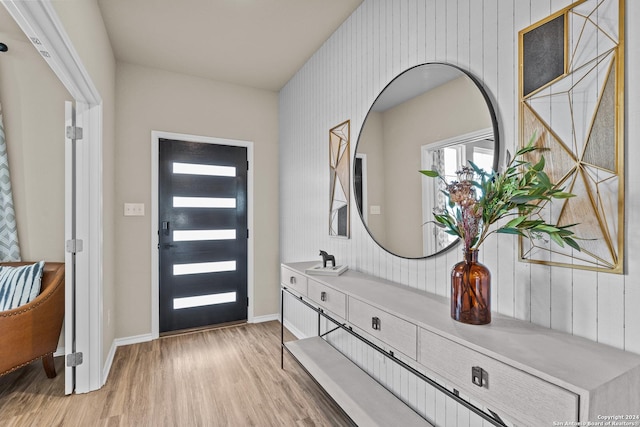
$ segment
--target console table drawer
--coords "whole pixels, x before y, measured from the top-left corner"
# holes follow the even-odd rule
[[[307,296],[321,307],[334,313],[344,319],[346,318],[346,295],[314,280],[309,279],[308,282]]]
[[[349,309],[348,320],[354,325],[399,351],[415,360],[417,349],[417,327],[413,324],[388,313],[354,298],[350,297],[348,298]]]
[[[308,295],[307,294],[307,277],[297,272],[281,266],[281,282],[283,286],[291,289],[304,296]]]
[[[420,328],[420,344],[418,362],[449,381],[466,394],[482,400],[484,405],[497,412],[505,414],[514,421],[530,425],[553,425],[553,421],[578,421],[579,400],[577,395],[567,390],[541,379],[438,335]]]

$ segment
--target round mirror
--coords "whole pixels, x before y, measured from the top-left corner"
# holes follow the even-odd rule
[[[354,195],[362,220],[373,239],[386,251],[403,258],[420,258],[432,256],[450,248],[457,243],[457,238],[446,233],[433,222],[433,210],[447,207],[440,180],[427,177],[418,172],[425,169],[437,170],[449,180],[455,176],[455,172],[471,161],[486,170],[496,169],[498,160],[498,135],[495,115],[488,96],[473,76],[455,66],[439,63],[430,63],[414,67],[402,73],[386,86],[371,107],[359,135],[354,162]]]

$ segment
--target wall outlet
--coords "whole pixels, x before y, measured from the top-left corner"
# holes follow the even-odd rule
[[[145,215],[144,208],[144,203],[124,203],[124,216],[143,216]]]

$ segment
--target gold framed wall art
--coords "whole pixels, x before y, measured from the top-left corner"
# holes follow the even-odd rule
[[[348,120],[330,129],[329,134],[330,176],[330,199],[329,232],[330,236],[336,236],[350,238],[350,120]]]
[[[522,261],[617,273],[623,273],[624,218],[624,0],[580,0],[519,32],[519,44],[520,140],[523,145],[535,134],[536,144],[541,149],[534,152],[531,160],[536,161],[544,155],[550,179],[576,197],[551,203],[543,211],[550,221],[562,225],[579,224],[573,228],[579,238],[580,252],[540,239],[520,239],[520,254]]]

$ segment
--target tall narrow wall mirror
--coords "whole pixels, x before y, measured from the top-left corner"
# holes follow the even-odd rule
[[[495,113],[486,92],[472,75],[454,66],[441,63],[429,63],[413,67],[400,74],[384,88],[371,107],[359,135],[354,158],[353,181],[356,204],[365,227],[377,244],[390,253],[405,258],[420,258],[432,256],[456,245],[457,240],[432,223],[432,211],[445,207],[445,199],[438,186],[438,182],[419,173],[420,169],[437,169],[448,176],[454,176],[457,170],[471,160],[487,170],[497,168],[499,141]]]

